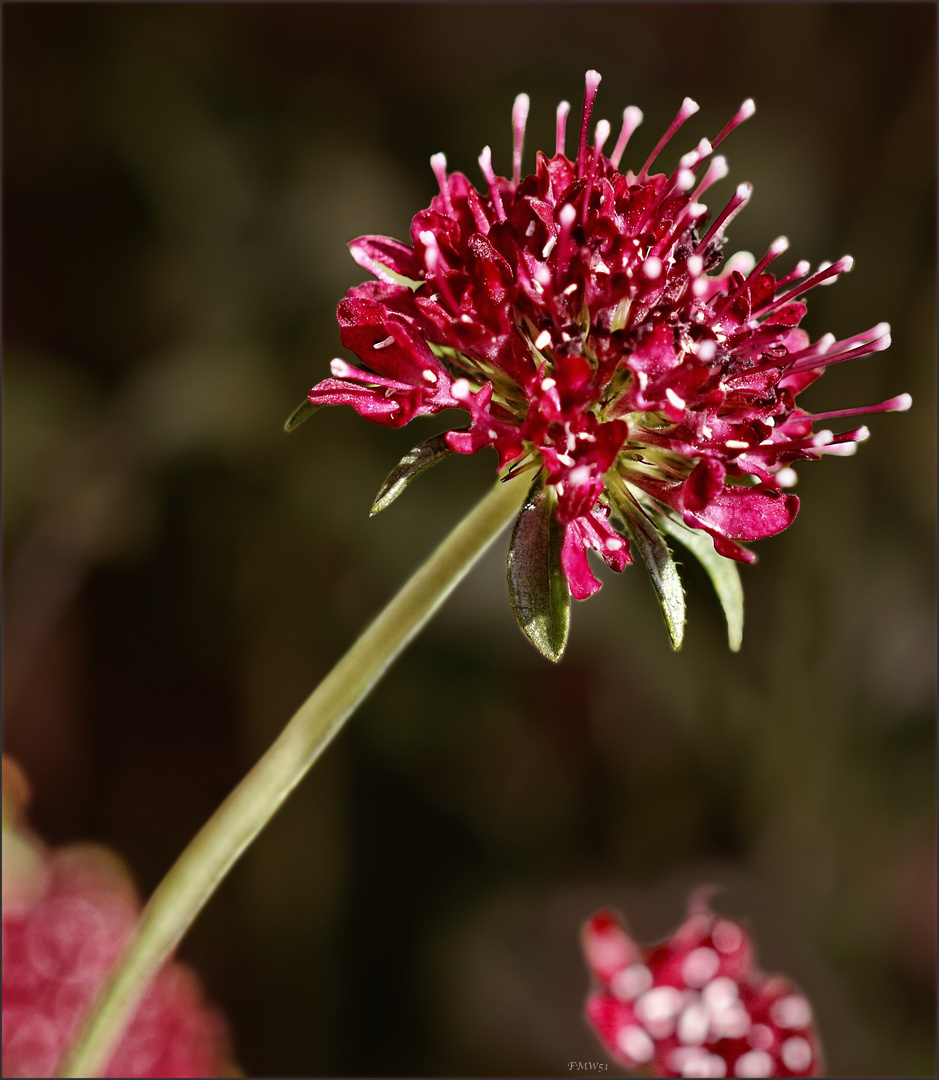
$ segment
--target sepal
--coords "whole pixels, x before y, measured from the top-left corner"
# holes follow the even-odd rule
[[[376,496],[370,511],[370,517],[375,515],[389,506],[417,476],[455,452],[446,442],[446,432],[426,440],[408,452],[387,476]]]
[[[729,648],[735,652],[739,651],[742,643],[744,616],[743,590],[736,562],[718,553],[709,534],[699,529],[690,529],[670,515],[656,516],[656,522],[663,531],[667,533],[689,550],[698,560],[710,579],[723,609],[727,625]]]
[[[312,403],[309,399],[305,399],[293,412],[284,424],[284,430],[287,434],[293,431],[298,427],[314,413],[324,406]]]
[[[516,619],[522,631],[539,652],[554,663],[560,661],[568,640],[570,616],[570,591],[561,559],[566,527],[555,519],[556,497],[553,488],[544,484],[544,476],[539,476],[533,484],[515,523],[508,553],[507,571],[510,599]]]

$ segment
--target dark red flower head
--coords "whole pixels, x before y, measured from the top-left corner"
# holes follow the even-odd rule
[[[611,1056],[628,1069],[644,1068],[661,1077],[814,1077],[821,1075],[821,1054],[810,1003],[786,978],[764,975],[755,968],[749,933],[743,925],[716,915],[693,900],[688,918],[669,940],[651,948],[638,947],[612,912],[600,912],[584,928],[584,950],[597,985],[587,1000],[586,1017]]]
[[[411,224],[410,244],[373,235],[351,243],[353,258],[377,279],[351,289],[338,308],[342,340],[363,366],[333,360],[332,376],[311,389],[307,405],[347,404],[372,421],[396,427],[445,409],[462,409],[470,423],[416,449],[394,474],[396,494],[410,477],[447,454],[495,448],[504,477],[531,468],[536,477],[523,513],[551,521],[550,527],[515,530],[549,546],[573,597],[583,599],[601,588],[586,559],[591,548],[619,572],[637,550],[651,570],[677,648],[684,616],[680,585],[662,532],[684,541],[707,566],[728,608],[740,587],[724,560],[753,561],[743,544],[785,530],[797,513],[794,462],[850,452],[869,434],[864,426],[838,434],[815,428],[816,421],[909,407],[908,394],[868,407],[811,416],[795,398],[831,364],[884,349],[891,341],[886,323],[838,342],[829,334],[812,344],[799,324],[805,312],[804,294],[852,268],[850,256],[812,272],[803,261],[777,279],[768,268],[789,246],[781,237],[758,262],[744,252],[721,264],[724,230],[752,193],[744,183],[712,220],[702,198],[728,171],[718,144],[755,110],[749,99],[712,141],[701,139],[669,174],[650,172],[662,149],[699,106],[688,98],[639,171],[620,172],[620,159],[643,114],[627,107],[618,139],[607,154],[610,123],[600,120],[589,143],[590,118],[600,76],[590,71],[574,158],[565,155],[566,101],[558,107],[555,155],[537,154],[534,174],[521,176],[522,147],[529,102],[525,94],[515,100],[512,177],[495,175],[488,146],[479,158],[489,193],[479,193],[462,173],[448,173],[442,153],[430,159],[441,190]],[[523,626],[544,652],[557,652]],[[391,501],[386,488],[375,504],[379,509]],[[536,557],[518,550],[516,566]],[[516,597],[516,611],[527,610],[525,597]]]

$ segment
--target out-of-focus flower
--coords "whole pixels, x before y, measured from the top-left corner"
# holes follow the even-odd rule
[[[908,394],[866,407],[812,415],[794,401],[829,365],[887,348],[891,338],[886,323],[840,341],[828,334],[813,344],[798,326],[806,310],[803,295],[852,268],[848,255],[811,273],[803,261],[777,279],[768,268],[789,246],[781,236],[758,262],[743,252],[721,265],[724,230],[752,193],[743,183],[711,222],[702,196],[728,172],[725,158],[713,151],[755,108],[748,99],[713,140],[701,139],[669,174],[650,171],[666,144],[699,106],[688,98],[639,171],[620,172],[620,159],[643,114],[629,106],[612,152],[603,152],[612,130],[606,119],[596,125],[592,146],[587,136],[600,75],[590,71],[574,158],[564,153],[568,102],[558,106],[555,156],[537,155],[535,173],[521,178],[522,145],[530,100],[522,93],[515,102],[512,178],[495,175],[488,146],[479,159],[489,194],[480,194],[462,173],[448,173],[442,153],[430,159],[441,191],[412,221],[410,245],[379,235],[351,242],[352,257],[378,279],[351,289],[338,307],[342,343],[363,363],[359,368],[339,358],[287,424],[292,428],[316,406],[346,404],[374,422],[397,427],[445,409],[464,410],[470,424],[417,446],[390,475],[372,510],[383,509],[420,472],[449,454],[495,448],[503,478],[533,468],[536,476],[513,537],[508,570],[513,602],[521,627],[545,654],[556,660],[565,645],[570,595],[583,600],[601,587],[586,558],[593,549],[617,572],[638,552],[650,569],[676,649],[681,642],[685,601],[663,532],[683,542],[706,565],[728,614],[731,646],[740,645],[739,579],[724,560],[753,561],[743,543],[778,534],[798,512],[793,462],[852,451],[869,433],[864,426],[837,434],[814,423],[871,412],[907,409]]]
[[[118,955],[133,931],[141,908],[126,867],[112,851],[90,845],[77,845],[49,851],[27,830],[21,820],[28,789],[22,773],[9,759],[3,758],[3,857],[2,1068],[4,1077],[50,1077]],[[166,964],[150,987],[111,1058],[105,1077],[227,1077],[239,1075],[230,1058],[226,1025],[215,1009],[207,1004],[195,975],[185,966],[174,962]]]
[[[584,945],[587,961],[599,985],[588,998],[586,1016],[611,1056],[627,1068],[651,1070],[653,1075],[668,1077],[805,1077],[821,1075],[821,1053],[809,1002],[786,978],[761,974],[755,967],[749,932],[741,924],[710,912],[704,904],[693,900],[688,918],[668,941],[648,949],[635,944],[615,914],[604,911],[591,918],[584,929]]]

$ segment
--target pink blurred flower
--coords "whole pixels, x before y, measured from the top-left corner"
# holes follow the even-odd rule
[[[135,926],[141,908],[127,870],[119,858],[105,848],[82,844],[48,851],[22,826],[21,815],[27,787],[19,769],[5,757],[3,761],[4,812],[2,1013],[3,1017],[2,1058],[4,1077],[51,1077],[94,997]],[[207,1004],[196,976],[181,963],[168,962],[150,987],[116,1049],[103,1076],[112,1077],[218,1077],[239,1075],[230,1059],[226,1025],[215,1009]]]
[[[609,1054],[626,1068],[652,1070],[652,1075],[667,1077],[805,1077],[821,1075],[821,1053],[809,1002],[786,978],[761,974],[755,967],[751,941],[746,928],[693,902],[688,918],[669,940],[648,949],[635,944],[615,914],[604,911],[591,918],[584,929],[584,945],[587,961],[599,985],[587,999],[586,1016]]]
[[[748,99],[713,140],[701,139],[669,174],[649,171],[668,142],[699,106],[688,98],[639,171],[620,172],[620,159],[643,114],[629,106],[613,149],[605,153],[611,124],[601,119],[589,141],[590,120],[600,75],[590,71],[574,156],[565,154],[568,102],[558,106],[555,155],[537,154],[535,173],[521,177],[522,144],[530,101],[524,93],[515,100],[512,177],[496,176],[488,146],[479,159],[489,192],[483,195],[461,173],[448,173],[442,153],[430,159],[441,192],[413,219],[409,244],[381,236],[364,236],[349,244],[354,259],[377,279],[351,289],[337,308],[342,340],[363,365],[333,360],[331,377],[313,387],[295,422],[316,406],[347,404],[373,422],[396,427],[448,408],[464,411],[470,423],[417,447],[391,476],[374,509],[386,506],[413,476],[448,454],[494,447],[504,476],[533,465],[538,475],[523,514],[535,514],[543,500],[559,531],[527,530],[533,549],[520,558],[557,567],[574,598],[585,599],[601,587],[586,558],[591,549],[620,572],[638,550],[658,587],[669,555],[659,532],[708,534],[720,556],[749,563],[755,556],[741,545],[785,530],[797,514],[794,462],[853,451],[869,432],[863,426],[835,434],[815,422],[908,408],[910,396],[814,416],[796,404],[796,397],[834,363],[882,350],[891,342],[886,323],[838,341],[828,334],[813,344],[800,326],[806,293],[852,268],[847,256],[810,274],[806,261],[775,277],[768,268],[789,246],[781,236],[758,262],[743,252],[721,266],[724,230],[752,193],[743,183],[712,220],[701,198],[727,171],[726,159],[713,151],[755,108]]]

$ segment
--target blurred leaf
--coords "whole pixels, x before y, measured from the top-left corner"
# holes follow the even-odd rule
[[[541,476],[533,484],[514,526],[508,556],[508,580],[511,602],[518,624],[533,645],[546,657],[555,662],[559,661],[567,644],[570,612],[570,591],[561,563],[561,553],[565,527],[556,521],[554,513],[556,501],[551,488],[545,489]]]
[[[744,598],[737,563],[720,555],[715,549],[711,537],[704,531],[691,529],[667,515],[655,518],[658,525],[690,551],[698,560],[710,578],[723,609],[727,623],[729,648],[734,652],[739,651],[742,643],[744,616]]]
[[[423,442],[408,452],[387,476],[374,501],[369,514],[375,515],[389,506],[405,489],[410,483],[425,471],[450,455],[454,452],[446,441],[446,433],[442,433]]]

